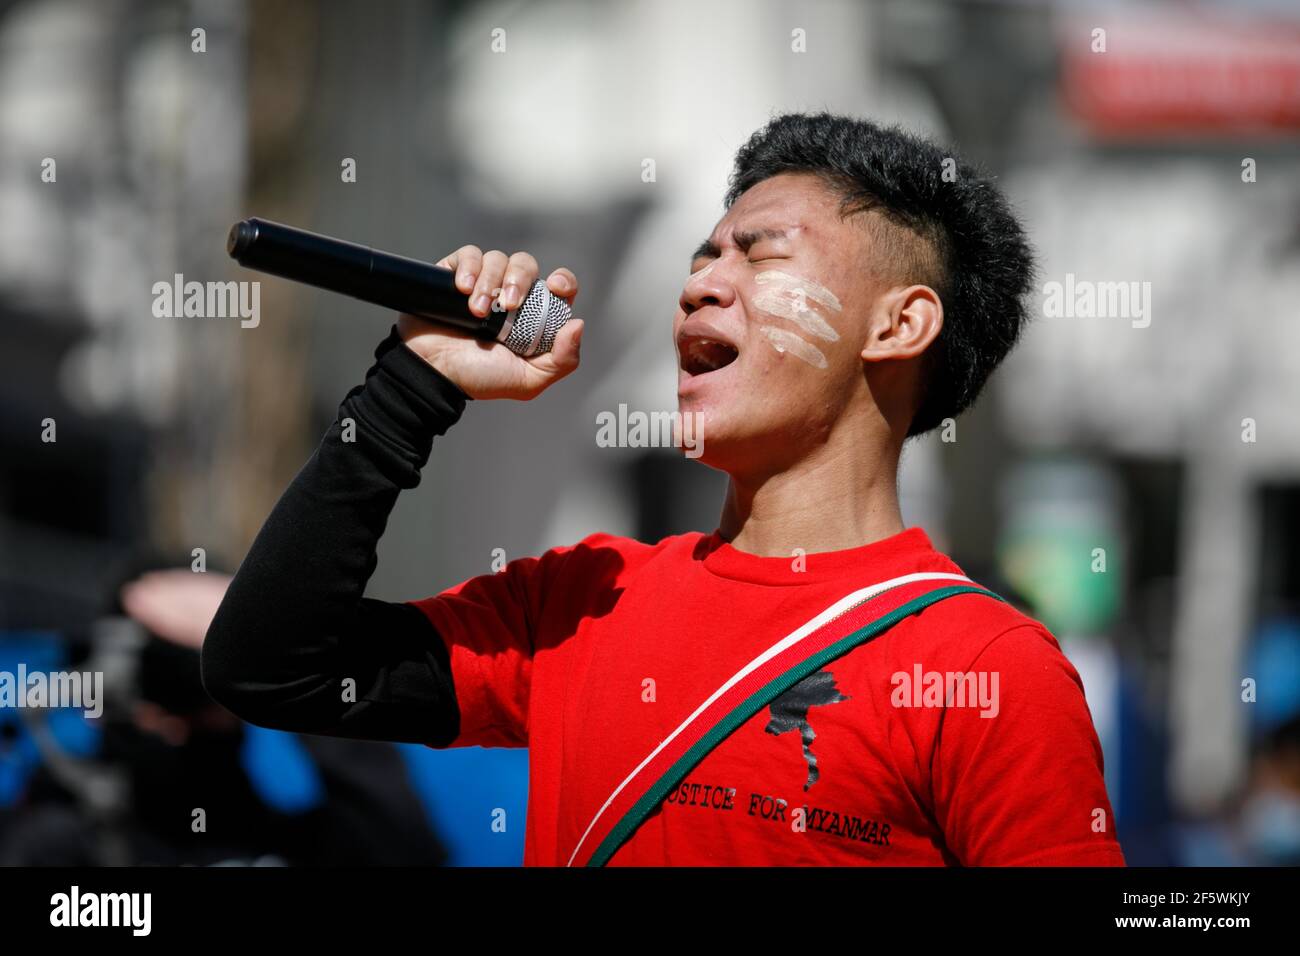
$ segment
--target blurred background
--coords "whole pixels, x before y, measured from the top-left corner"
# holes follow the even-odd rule
[[[371,306],[236,269],[224,253],[229,224],[254,214],[432,261],[468,242],[574,268],[583,285],[577,312],[587,320],[583,370],[534,403],[482,403],[443,440],[419,490],[400,499],[368,594],[391,600],[417,599],[490,569],[495,552],[518,558],[602,530],[648,539],[714,527],[726,478],[664,450],[598,447],[597,412],[676,406],[670,324],[693,246],[713,228],[734,151],[776,111],[823,108],[901,124],[951,143],[999,176],[1041,255],[1039,282],[1151,283],[1147,318],[1055,316],[1036,293],[1033,326],[979,405],[955,426],[908,446],[903,470],[904,511],[975,577],[1015,597],[1051,628],[1082,675],[1102,743],[1119,835],[1131,865],[1251,865],[1300,863],[1300,11],[1292,0],[1146,3],[818,2],[654,0],[499,2],[236,0],[0,0],[0,668],[94,668],[106,673],[106,715],[0,708],[0,863],[372,863],[517,864],[522,856],[527,754],[311,739],[249,728],[207,701],[197,680],[197,646],[222,589],[279,493],[311,452],[394,318]],[[178,276],[197,282],[261,279],[260,320],[155,316],[153,286]],[[498,509],[455,506],[466,487],[489,491]],[[209,807],[207,833],[190,832],[194,806]]]

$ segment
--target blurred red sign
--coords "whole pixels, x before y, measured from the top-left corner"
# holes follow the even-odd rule
[[[1163,15],[1118,19],[1099,13],[1095,22],[1074,18],[1062,33],[1062,91],[1070,111],[1097,132],[1110,135],[1300,130],[1300,26],[1293,22],[1265,23],[1254,20],[1211,20]]]

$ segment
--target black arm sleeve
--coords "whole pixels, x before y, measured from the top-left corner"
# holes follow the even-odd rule
[[[350,391],[322,443],[279,500],[242,563],[208,631],[202,651],[203,684],[214,699],[252,724],[304,733],[446,745],[459,734],[459,717],[446,646],[424,614],[414,606],[362,598],[377,562],[376,547],[400,490],[417,486],[434,439],[457,421],[468,400],[460,389],[404,346],[394,329],[377,350],[364,384]]]

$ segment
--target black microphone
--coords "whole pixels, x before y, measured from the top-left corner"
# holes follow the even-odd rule
[[[527,357],[551,351],[558,330],[572,316],[568,303],[551,293],[541,279],[536,281],[516,310],[503,310],[496,300],[488,316],[482,319],[470,311],[467,296],[455,287],[453,270],[257,218],[249,218],[233,225],[226,244],[229,255],[243,266],[343,294],[460,330],[485,340],[498,341],[517,354]]]

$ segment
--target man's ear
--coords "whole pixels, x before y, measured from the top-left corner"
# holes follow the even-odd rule
[[[909,359],[919,356],[933,343],[941,331],[943,322],[943,307],[937,292],[924,284],[893,289],[880,296],[871,315],[861,354],[865,361]]]

